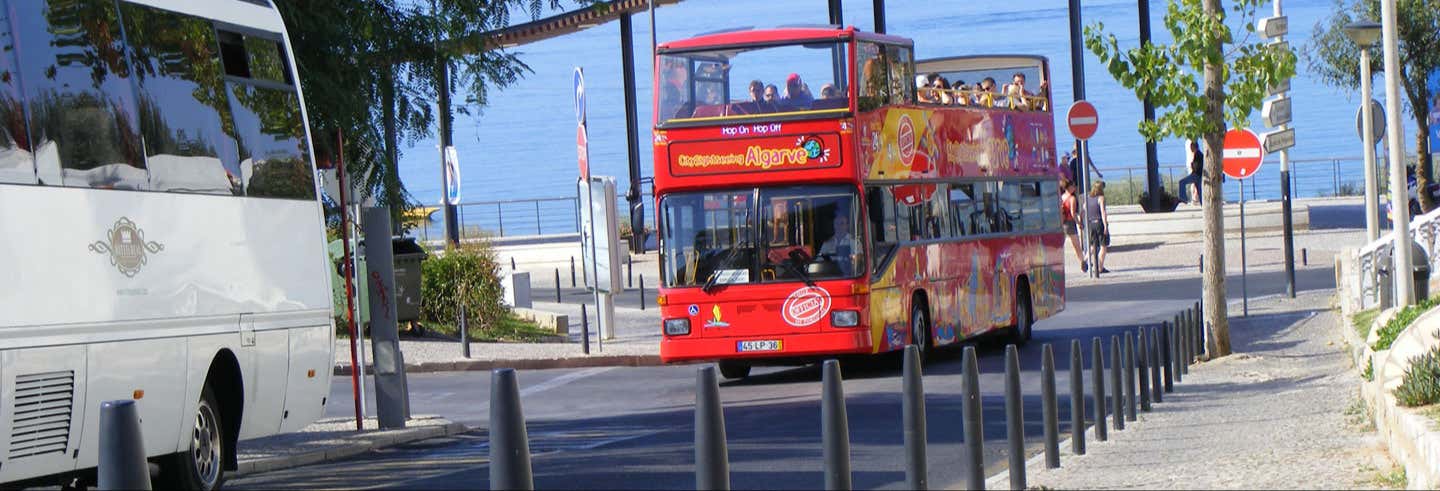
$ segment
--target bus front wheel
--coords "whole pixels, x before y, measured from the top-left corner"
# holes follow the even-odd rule
[[[162,468],[161,482],[164,488],[200,490],[211,491],[220,489],[224,479],[224,456],[226,435],[221,418],[222,412],[217,399],[208,382],[202,390],[202,395],[193,418],[189,447],[171,456],[169,461]]]
[[[743,379],[749,376],[751,369],[750,365],[742,362],[732,361],[720,361],[718,364],[721,375],[727,379]]]

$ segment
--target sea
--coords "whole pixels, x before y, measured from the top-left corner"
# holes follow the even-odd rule
[[[512,86],[491,91],[487,106],[456,117],[454,140],[461,168],[462,202],[574,197],[578,172],[575,150],[574,68],[584,68],[587,97],[591,173],[615,177],[622,194],[629,182],[623,96],[619,21],[508,50],[530,67],[524,78]],[[1065,0],[944,1],[890,0],[886,1],[886,32],[914,40],[916,59],[977,54],[1036,54],[1048,57],[1056,108],[1057,140],[1061,153],[1074,141],[1065,128],[1063,112],[1073,99],[1067,5]],[[1309,71],[1303,49],[1334,8],[1334,0],[1286,0],[1283,5],[1291,30],[1286,40],[1301,53],[1297,74],[1291,84],[1296,145],[1290,153],[1297,197],[1334,194],[1363,181],[1362,146],[1355,128],[1360,88],[1330,88]],[[720,29],[827,23],[826,0],[687,0],[654,10],[655,38],[662,43]],[[1087,99],[1099,110],[1099,129],[1089,145],[1092,159],[1109,182],[1144,176],[1145,144],[1136,127],[1142,116],[1142,102],[1114,80],[1088,49],[1083,59]],[[633,17],[641,176],[653,175],[651,147],[651,24],[648,14]],[[441,158],[433,136],[402,148],[400,176],[415,199],[430,207],[441,202]],[[1126,48],[1139,45],[1137,2],[1085,0],[1081,16],[1086,25],[1100,24]],[[1279,198],[1279,153],[1268,156],[1260,171],[1245,186],[1250,197]],[[872,1],[852,0],[844,3],[843,22],[865,30],[873,29]],[[1179,178],[1185,153],[1182,140],[1158,141],[1158,160]],[[1163,19],[1168,1],[1151,3],[1152,39],[1159,44],[1170,41]],[[1407,152],[1414,151],[1414,122],[1404,114]],[[1384,77],[1375,77],[1376,98],[1384,102]],[[1256,111],[1250,127],[1258,133],[1267,132]],[[1240,28],[1232,13],[1236,37],[1255,36]],[[1272,15],[1270,3],[1260,7],[1259,17]],[[1238,191],[1233,181],[1227,184],[1227,196]]]

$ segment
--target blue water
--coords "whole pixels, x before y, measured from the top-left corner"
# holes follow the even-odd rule
[[[454,138],[462,167],[463,201],[477,201],[572,196],[577,175],[572,80],[573,66],[583,66],[586,74],[592,174],[615,176],[622,191],[628,183],[618,21],[577,33],[511,49],[534,70],[514,87],[492,92],[492,101],[477,117],[458,116]],[[1072,97],[1066,3],[1061,0],[1012,0],[992,2],[925,2],[914,0],[888,0],[887,9],[888,32],[914,39],[917,59],[971,54],[1036,53],[1050,58],[1053,93],[1062,112],[1056,130],[1064,132],[1063,113]],[[1308,72],[1302,55],[1298,75],[1291,83],[1297,144],[1291,159],[1355,157],[1363,152],[1353,126],[1359,100],[1358,90],[1339,90],[1326,86]],[[660,43],[727,27],[825,23],[827,18],[826,2],[819,0],[690,0],[655,11]],[[1084,59],[1088,100],[1098,107],[1102,126],[1091,142],[1091,155],[1109,179],[1124,178],[1127,167],[1144,167],[1144,142],[1135,129],[1142,109],[1134,94],[1113,81],[1096,58],[1087,51]],[[433,137],[402,150],[401,178],[417,199],[429,205],[440,202],[439,157]],[[650,136],[651,77],[648,17],[634,18],[642,175],[652,175]],[[1086,1],[1083,10],[1084,23],[1102,22],[1124,47],[1138,45],[1137,5],[1132,1]],[[1300,196],[1325,194],[1332,190],[1332,166],[1346,183],[1358,181],[1362,171],[1358,158],[1337,163],[1296,163]],[[1328,16],[1333,0],[1289,0],[1284,5],[1291,24],[1290,45],[1297,48],[1308,42],[1317,22]],[[1279,156],[1271,154],[1252,184],[1261,198],[1279,196]],[[868,30],[873,26],[870,0],[849,0],[843,14],[846,22]],[[1185,155],[1182,142],[1168,139],[1157,144],[1161,164],[1179,164]],[[1151,8],[1154,41],[1166,42],[1170,39],[1162,21],[1166,2],[1154,1]],[[1414,124],[1406,114],[1407,152],[1412,151]],[[1057,137],[1062,152],[1072,143],[1067,131]],[[1384,92],[1383,78],[1376,77],[1375,91]],[[1263,133],[1257,110],[1252,128]]]

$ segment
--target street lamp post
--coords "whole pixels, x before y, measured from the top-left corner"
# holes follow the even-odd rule
[[[1382,26],[1369,20],[1350,24],[1344,28],[1348,37],[1360,47],[1360,65],[1362,100],[1361,106],[1362,132],[1361,137],[1364,147],[1365,205],[1367,241],[1372,242],[1379,238],[1378,203],[1378,189],[1375,163],[1376,157],[1375,150],[1373,113],[1372,108],[1372,83],[1370,49],[1381,36]]]
[[[1409,210],[1403,146],[1400,116],[1400,99],[1396,0],[1383,0],[1381,4],[1384,62],[1384,70],[1386,82],[1386,106],[1387,126],[1396,130],[1388,131],[1388,146],[1391,172],[1390,189],[1395,241],[1392,256],[1394,260],[1392,274],[1395,284],[1395,306],[1401,307],[1413,304],[1412,243],[1409,228]]]

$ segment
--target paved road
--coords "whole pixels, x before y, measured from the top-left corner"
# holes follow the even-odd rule
[[[520,374],[537,488],[693,488],[693,402],[694,366],[661,367],[526,371]],[[342,461],[258,475],[230,483],[234,489],[321,488],[479,488],[488,486],[486,432],[489,373],[474,372],[411,375],[413,412],[440,414],[479,428],[474,432],[374,452]],[[737,488],[807,489],[822,486],[819,422],[819,371],[815,367],[758,369],[749,380],[722,385],[732,467],[732,483]],[[1057,387],[1067,393],[1069,340],[1082,339],[1088,359],[1089,339],[1109,336],[1128,326],[1165,320],[1199,296],[1199,280],[1193,277],[1070,286],[1066,312],[1037,325],[1034,341],[1021,349],[1028,451],[1038,453],[1041,431],[1038,393],[1041,344],[1054,343],[1059,368]],[[853,479],[855,488],[904,488],[898,364],[894,357],[844,362],[851,433]],[[932,487],[963,483],[959,355],[955,350],[926,366],[930,477]],[[982,378],[988,474],[1004,466],[1003,341],[978,342]],[[1250,274],[1251,296],[1278,294],[1284,291],[1283,273],[1270,271]],[[1333,289],[1333,274],[1330,268],[1312,267],[1297,271],[1300,290]],[[336,378],[332,401],[349,401],[349,381]],[[1061,400],[1061,432],[1068,432],[1068,400]],[[331,415],[343,416],[351,406],[332,403]],[[1229,292],[1238,300],[1239,278],[1231,277]]]

